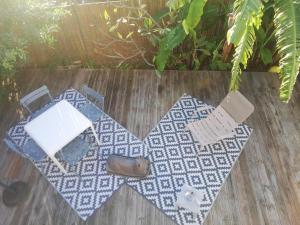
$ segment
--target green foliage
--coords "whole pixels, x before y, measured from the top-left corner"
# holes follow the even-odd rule
[[[300,64],[300,0],[281,0],[267,1],[263,4],[261,0],[236,0],[234,9],[235,19],[234,25],[228,30],[227,37],[228,42],[233,43],[236,48],[233,60],[232,75],[230,87],[231,90],[238,90],[240,77],[242,72],[240,66],[242,65],[244,70],[247,66],[248,60],[252,55],[253,49],[258,50],[258,54],[262,62],[266,65],[274,63],[273,60],[273,52],[266,46],[271,43],[275,33],[277,50],[280,57],[279,64],[280,70],[279,70],[281,82],[280,91],[280,99],[285,102],[288,102],[291,97],[294,86],[299,72]],[[264,17],[267,21],[263,28],[260,27],[263,14],[262,8],[265,4],[266,9],[264,13],[269,16]],[[270,9],[274,7],[274,32],[273,29],[273,21],[270,21]],[[257,42],[256,47],[253,47],[256,39],[255,32],[255,28],[257,35]]]
[[[261,48],[260,51],[260,56],[262,61],[265,65],[269,64],[273,62],[272,55],[272,53],[270,49],[266,48]]]
[[[200,21],[206,1],[207,0],[192,0],[190,4],[187,4],[190,2],[185,2],[185,4],[180,4],[180,9],[184,9],[179,13],[179,15],[186,11],[185,9],[188,8],[187,14],[184,18],[182,25],[178,25],[169,32],[168,32],[166,36],[162,38],[159,44],[159,48],[157,56],[154,59],[156,68],[159,72],[163,72],[167,63],[171,53],[172,53],[173,49],[180,45],[185,39],[187,34],[191,33],[194,40],[196,40],[196,34],[194,30]],[[199,63],[197,60],[193,63]]]
[[[225,62],[224,63],[223,56],[218,52],[220,52],[220,48],[223,46],[224,42],[223,39],[219,44],[213,51],[213,57],[211,62],[209,66],[210,69],[214,70],[218,70],[225,71],[230,70],[232,66],[231,63]],[[213,46],[215,46],[214,44]]]
[[[188,34],[191,32],[194,32],[194,30],[199,23],[202,15],[203,15],[203,10],[207,0],[193,0],[190,5],[188,13],[185,19],[183,20],[182,25],[187,35]]]
[[[232,43],[237,46],[240,42],[241,38],[242,39],[245,32],[248,28],[247,28],[250,22],[251,24],[253,19],[256,15],[256,14],[260,13],[262,8],[262,4],[261,0],[236,0],[234,3],[234,8],[235,22],[233,26],[228,30],[227,37],[228,42]]]
[[[157,56],[154,59],[156,67],[159,72],[162,72],[164,69],[172,52],[172,50],[176,47],[181,43],[182,43],[186,36],[186,34],[182,26],[180,24],[169,32],[167,34],[160,42],[159,49]]]
[[[227,38],[228,42],[232,43],[236,47],[235,52],[233,57],[232,76],[230,84],[230,90],[237,90],[239,86],[241,72],[241,64],[244,70],[247,66],[248,60],[251,56],[253,52],[253,48],[255,41],[255,28],[259,29],[261,24],[262,12],[263,6],[260,0],[255,0],[251,1],[247,0],[236,0],[234,7],[234,13],[236,17],[236,21],[234,25],[230,28],[227,34]]]
[[[130,10],[127,16],[119,17],[114,24],[113,16],[104,12],[103,16],[115,37],[114,42],[118,42],[122,40],[124,44],[130,43],[138,53],[134,53],[130,56],[121,58],[121,64],[133,57],[142,57],[147,65],[154,66],[159,75],[166,69],[193,69],[232,70],[230,90],[238,90],[241,78],[242,70],[249,68],[257,70],[279,71],[282,83],[280,89],[280,97],[284,102],[290,99],[300,66],[299,46],[300,38],[300,0],[236,0],[228,1],[220,0],[208,1],[207,5],[205,0],[168,0],[165,8],[153,15],[147,12],[145,5],[134,7],[130,6]],[[149,49],[140,47],[135,39],[136,35],[145,39],[152,45]],[[118,58],[120,54],[110,56],[112,58]],[[233,56],[232,62],[226,60]],[[231,52],[234,47],[234,53]],[[125,23],[127,27],[124,29]]]
[[[277,45],[278,52],[281,58],[279,62],[281,83],[280,90],[280,99],[285,102],[288,102],[291,97],[292,93],[297,77],[299,73],[300,63],[300,0],[276,0],[274,5],[275,15],[274,19],[275,27],[275,33]]]
[[[239,86],[241,70],[241,64],[244,68],[246,68],[248,60],[252,54],[252,50],[255,40],[255,33],[254,28],[252,24],[249,24],[245,29],[245,30],[235,50],[233,61],[232,74],[230,85],[230,90],[237,90]]]
[[[49,7],[48,1],[38,0],[12,0],[8,1],[1,1],[0,4],[0,68],[0,76],[7,76],[15,73],[18,66],[19,66],[26,62],[27,57],[27,50],[29,46],[35,43],[44,43],[50,46],[54,46],[55,40],[53,34],[59,30],[58,23],[60,18],[67,13],[64,9]]]
[[[166,68],[170,69],[206,69],[211,68],[217,70],[225,70],[231,67],[231,63],[224,61],[222,54],[222,45],[219,44],[224,42],[224,35],[226,28],[227,15],[230,11],[231,5],[220,0],[216,0],[205,5],[206,0],[196,0],[192,1],[188,0],[169,0],[164,8],[153,15],[149,14],[144,5],[138,6],[127,6],[121,5],[120,8],[124,8],[128,10],[125,15],[118,14],[118,18],[115,18],[115,10],[101,12],[102,18],[108,26],[111,36],[111,40],[107,44],[97,43],[102,46],[101,50],[105,49],[109,58],[119,61],[118,66],[132,58],[141,56],[147,65],[155,67],[158,75]],[[123,52],[115,52],[119,47],[115,47],[113,52],[111,43],[117,46],[122,43],[122,47],[126,49],[127,56],[124,56]],[[145,45],[140,45],[140,40],[136,40],[137,35],[150,43],[149,48],[145,48]],[[188,35],[184,29],[183,23],[188,32]],[[142,53],[147,52],[147,58]],[[126,38],[129,34],[130,38]]]

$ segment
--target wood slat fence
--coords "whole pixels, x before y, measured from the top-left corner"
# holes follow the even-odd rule
[[[92,3],[69,6],[65,8],[70,11],[71,15],[66,15],[62,20],[60,26],[61,27],[60,31],[55,34],[57,41],[54,48],[50,48],[39,44],[29,47],[30,56],[27,66],[45,66],[61,64],[67,65],[74,61],[79,60],[82,62],[88,62],[95,64],[109,65],[114,63],[118,59],[108,56],[115,55],[115,51],[125,58],[134,55],[134,52],[131,44],[118,43],[113,41],[116,35],[110,32],[103,15],[104,10],[106,10],[114,21],[119,17],[127,15],[129,10],[125,8],[118,8],[118,12],[114,13],[113,9],[120,5],[120,2],[106,2],[101,3]],[[152,12],[164,7],[164,1],[154,1],[146,0],[145,5],[148,1],[147,9]],[[147,47],[144,39],[134,37],[139,43],[144,42],[146,47]],[[132,57],[131,61],[140,61],[140,57]],[[124,30],[125,37],[129,31]]]

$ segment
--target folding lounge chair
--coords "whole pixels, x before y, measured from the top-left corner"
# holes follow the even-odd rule
[[[239,124],[245,121],[254,111],[254,107],[240,92],[236,91],[237,92],[230,92],[224,99],[216,109],[204,119],[195,121],[188,123],[186,128],[190,131],[194,139],[199,142],[201,149],[204,145],[215,143],[220,140],[232,135],[235,128],[237,128]]]

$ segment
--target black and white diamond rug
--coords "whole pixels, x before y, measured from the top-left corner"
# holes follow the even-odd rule
[[[184,95],[171,109],[145,139],[144,142],[151,151],[148,158],[152,161],[151,170],[151,175],[145,179],[140,181],[132,178],[127,180],[127,184],[133,188],[160,209],[175,222],[180,225],[202,224],[212,205],[221,187],[242,150],[251,133],[252,129],[245,125],[240,125],[235,131],[234,135],[230,137],[211,145],[205,146],[200,152],[196,141],[192,137],[191,133],[185,129],[187,123],[197,119],[205,118],[214,108],[188,95]],[[185,183],[198,189],[204,191],[205,195],[201,205],[200,214],[194,218],[192,213],[182,208],[175,208],[176,195],[180,192],[181,188]]]
[[[32,162],[84,221],[96,210],[103,205],[112,195],[116,190],[126,183],[151,202],[176,223],[180,225],[202,224],[219,191],[250,135],[252,129],[245,125],[240,125],[235,131],[234,135],[215,144],[206,146],[200,151],[191,134],[185,130],[185,125],[192,120],[205,118],[212,111],[213,107],[185,94],[171,109],[145,139],[143,143],[105,113],[94,125],[101,143],[99,148],[96,144],[83,159],[73,166],[65,164],[65,168],[74,173],[63,174],[53,162],[48,158],[40,162]],[[143,180],[138,180],[133,178],[125,179],[119,176],[107,175],[105,168],[106,160],[110,154],[119,154],[129,156],[148,156],[151,162],[151,174]],[[205,192],[205,196],[201,206],[201,212],[197,217],[193,217],[192,213],[184,209],[175,207],[176,195],[185,183]],[[31,120],[29,116],[26,120],[20,122],[8,131],[12,139],[21,147],[29,140],[24,130],[24,125]],[[86,102],[86,98],[74,89],[69,89],[55,99],[56,103],[64,98],[77,108]],[[91,133],[85,132],[82,136],[86,138]]]
[[[132,134],[106,114],[103,114],[99,121],[93,123],[99,139],[101,143],[101,146],[94,145],[88,152],[86,156],[76,164],[72,166],[60,161],[69,173],[63,174],[57,166],[48,157],[44,160],[39,162],[33,162],[34,164],[46,178],[83,220],[86,220],[95,210],[103,205],[121,185],[125,183],[125,179],[119,176],[107,175],[105,166],[107,158],[111,154],[118,154],[135,157],[142,155],[145,156],[148,154],[144,144]],[[25,124],[31,120],[30,116],[25,120],[20,122],[9,130],[8,133],[13,140],[21,147],[27,142],[29,138],[24,129]],[[53,100],[57,102],[65,99],[77,108],[86,102],[86,98],[74,89],[69,89]],[[91,131],[82,133],[83,138],[88,138],[87,135],[92,138],[94,144],[95,141]]]

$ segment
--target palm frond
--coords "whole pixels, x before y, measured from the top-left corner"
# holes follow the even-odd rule
[[[255,33],[255,28],[259,30],[263,13],[263,3],[259,0],[235,0],[234,13],[236,16],[234,24],[230,29],[227,34],[227,41],[234,44],[235,48],[235,52],[233,58],[233,63],[231,79],[230,86],[230,90],[236,90],[239,88],[240,78],[242,71],[241,66],[246,70],[248,60],[251,56],[253,52],[253,46],[256,38]]]
[[[275,34],[277,45],[278,52],[281,58],[279,62],[279,65],[281,69],[280,76],[281,80],[280,93],[280,99],[285,102],[287,102],[290,100],[295,83],[299,72],[300,62],[300,0],[276,0],[274,6],[275,14],[274,18],[275,30]]]
[[[239,86],[240,80],[240,76],[242,72],[241,68],[241,64],[242,64],[244,70],[247,66],[247,62],[248,60],[251,56],[253,51],[253,47],[255,40],[255,33],[253,25],[249,24],[244,31],[239,44],[235,50],[233,61],[232,73],[231,78],[230,86],[230,90],[237,90]]]
[[[238,44],[242,38],[244,32],[247,28],[248,22],[259,13],[263,6],[261,0],[235,0],[234,5],[234,13],[235,21],[233,26],[228,30],[227,34],[227,38],[228,42],[235,44],[233,45],[238,45]]]

